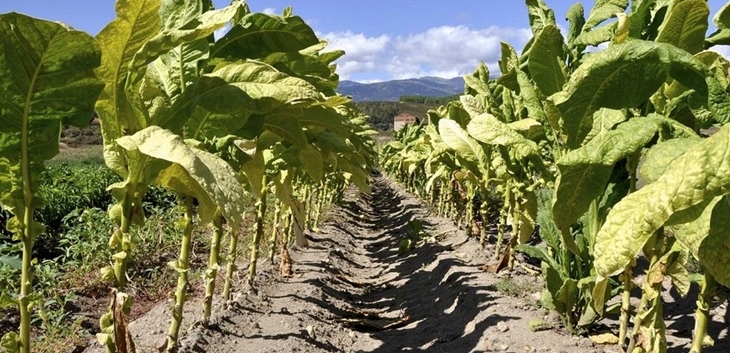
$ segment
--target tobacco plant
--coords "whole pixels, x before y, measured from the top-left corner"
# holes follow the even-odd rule
[[[5,210],[13,214],[5,226],[13,235],[13,240],[22,242],[22,255],[20,285],[20,292],[16,298],[3,293],[0,297],[0,306],[18,306],[21,321],[19,331],[6,334],[1,341],[2,347],[9,352],[30,352],[30,308],[40,299],[35,296],[32,289],[33,246],[35,239],[45,231],[44,225],[34,220],[33,211],[43,206],[45,202],[38,194],[40,172],[44,170],[44,162],[58,154],[60,133],[62,125],[84,126],[88,124],[93,112],[93,105],[102,87],[92,70],[100,64],[100,52],[92,37],[82,32],[73,30],[62,24],[41,20],[15,13],[0,15],[0,81],[4,87],[0,96],[0,133],[0,202]]]

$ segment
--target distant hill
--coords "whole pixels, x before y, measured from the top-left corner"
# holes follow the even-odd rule
[[[450,79],[446,79],[435,77],[424,77],[416,79],[395,80],[366,84],[345,80],[341,81],[337,91],[342,94],[352,96],[354,101],[358,102],[369,101],[398,101],[401,96],[408,95],[418,95],[432,97],[440,97],[463,93],[464,89],[464,81],[462,77],[458,77]]]

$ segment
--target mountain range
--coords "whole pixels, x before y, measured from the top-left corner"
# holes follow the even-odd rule
[[[422,77],[417,78],[387,81],[371,83],[361,83],[345,80],[341,81],[337,90],[340,94],[352,96],[354,101],[358,102],[369,101],[399,101],[400,97],[406,95],[418,95],[432,97],[441,97],[464,93],[464,81],[462,77],[447,79],[435,77]]]

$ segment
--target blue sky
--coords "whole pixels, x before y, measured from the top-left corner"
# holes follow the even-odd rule
[[[484,61],[496,72],[496,62],[499,56],[499,41],[505,41],[520,49],[531,36],[526,9],[523,0],[374,0],[370,1],[350,0],[248,0],[251,11],[279,13],[290,4],[295,13],[305,19],[321,37],[328,39],[333,49],[344,49],[348,54],[338,61],[338,71],[343,79],[367,82],[426,76],[453,77],[471,72],[479,61]],[[65,23],[94,35],[114,17],[114,0],[0,0],[0,13],[13,11]],[[555,12],[557,20],[563,28],[567,27],[563,19],[566,11],[576,0],[545,0]],[[712,16],[727,0],[709,0]],[[228,4],[229,0],[213,0],[218,9]],[[594,2],[583,0],[584,6],[588,12]],[[719,50],[728,56],[730,49],[726,47]]]

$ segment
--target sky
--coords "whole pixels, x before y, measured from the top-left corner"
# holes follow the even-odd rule
[[[301,16],[319,36],[328,40],[332,49],[343,49],[347,54],[336,62],[341,79],[363,82],[372,82],[428,76],[449,78],[464,75],[473,71],[480,61],[484,61],[493,73],[498,73],[497,62],[500,55],[500,42],[504,40],[520,50],[531,36],[527,12],[523,0],[332,0],[248,0],[248,6],[255,12],[280,13],[287,6],[292,6],[295,15]],[[19,12],[46,19],[62,22],[95,36],[114,16],[114,0],[0,0],[0,13]],[[544,0],[555,12],[559,26],[564,30],[567,26],[563,15],[576,0]],[[712,17],[727,0],[708,0]],[[214,0],[216,8],[225,7],[231,0]],[[726,46],[716,50],[730,57],[730,47]],[[594,1],[581,0],[588,13]]]

